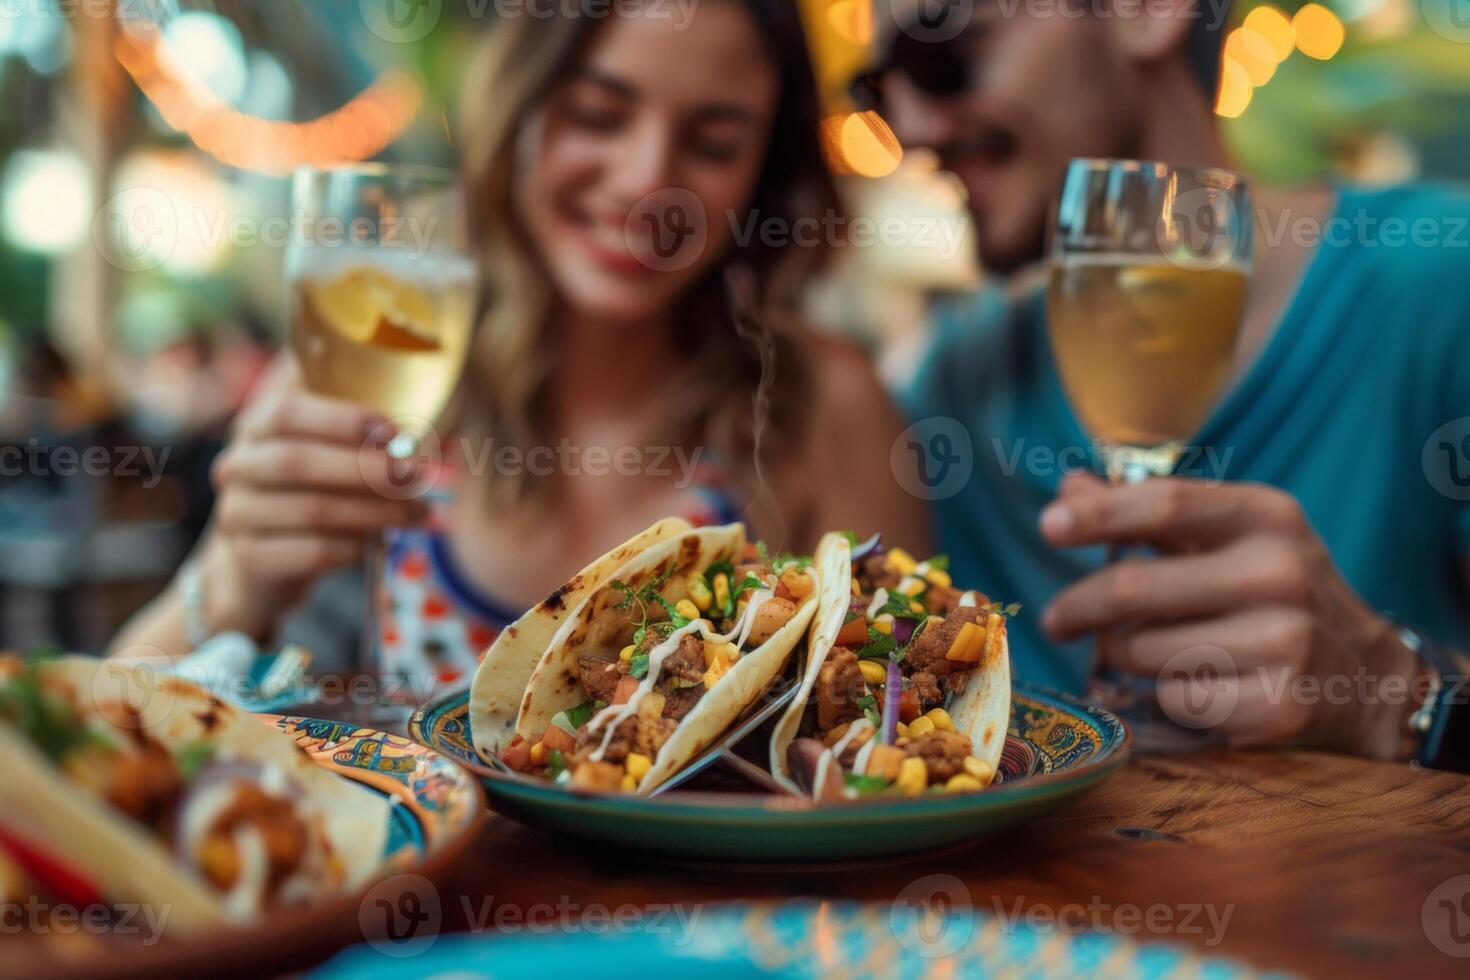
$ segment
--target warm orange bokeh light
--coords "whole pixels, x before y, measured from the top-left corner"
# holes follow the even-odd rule
[[[870,110],[828,117],[823,123],[823,138],[830,165],[838,174],[855,174],[868,177],[882,177],[894,172],[902,158],[902,148],[887,124],[878,113]]]
[[[116,42],[116,57],[170,127],[187,135],[199,148],[229,166],[266,173],[286,174],[302,165],[325,166],[371,158],[396,139],[412,121],[417,112],[422,93],[416,81],[399,71],[388,71],[342,107],[315,120],[298,123],[269,120],[243,114],[192,79],[173,75],[162,37],[153,31],[120,33]]]
[[[1227,57],[1222,62],[1221,81],[1215,111],[1220,116],[1230,118],[1238,117],[1244,112],[1251,100],[1254,88],[1249,75],[1245,68],[1231,58]]]
[[[1242,26],[1259,34],[1272,46],[1277,63],[1284,61],[1293,51],[1295,44],[1295,33],[1290,19],[1279,9],[1268,4],[1257,7],[1249,12],[1244,19]]]
[[[1264,35],[1249,27],[1240,27],[1230,33],[1224,47],[1225,56],[1237,63],[1246,71],[1253,85],[1261,86],[1267,83],[1274,74],[1278,62],[1273,45]]]
[[[1330,59],[1339,51],[1345,39],[1345,29],[1340,19],[1331,11],[1320,4],[1310,3],[1298,10],[1293,19],[1293,25],[1297,48],[1310,57],[1322,60]]]

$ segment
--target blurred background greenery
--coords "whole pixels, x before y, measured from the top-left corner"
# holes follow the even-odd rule
[[[382,21],[382,3],[336,0],[0,0],[0,443],[42,452],[101,446],[116,454],[149,446],[160,469],[88,480],[0,473],[0,647],[52,642],[97,649],[117,622],[168,577],[201,526],[209,505],[207,466],[230,417],[277,346],[285,314],[279,269],[288,175],[298,165],[364,159],[452,163],[450,119],[466,53],[496,14],[490,0],[423,0],[442,8],[433,30],[408,33]],[[1470,0],[1332,0],[1328,3],[1235,5],[1217,111],[1241,166],[1267,181],[1297,181],[1327,175],[1363,182],[1470,177]],[[799,0],[830,110],[823,138],[856,213],[960,213],[960,193],[923,159],[905,160],[882,120],[844,103],[845,81],[868,55],[875,13],[867,0]],[[898,347],[914,330],[927,292],[971,286],[982,273],[969,261],[868,248],[815,303],[819,318],[856,330],[877,346]]]

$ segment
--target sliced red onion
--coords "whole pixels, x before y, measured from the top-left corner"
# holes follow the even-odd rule
[[[902,689],[902,676],[896,661],[888,660],[884,689],[885,693],[882,715],[883,744],[892,745],[896,741]]]
[[[892,630],[893,639],[902,647],[907,645],[913,637],[917,624],[914,620],[895,617]]]
[[[851,559],[854,561],[861,561],[869,556],[882,550],[881,541],[881,532],[875,534],[864,542],[852,548]]]

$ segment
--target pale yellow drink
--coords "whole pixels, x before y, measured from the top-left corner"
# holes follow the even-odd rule
[[[1081,424],[1106,446],[1153,447],[1188,439],[1198,431],[1228,378],[1246,295],[1247,275],[1238,268],[1190,269],[1159,260],[1140,262],[1138,256],[1078,255],[1061,260],[1051,268],[1047,308],[1051,341],[1066,392]]]
[[[459,380],[471,335],[475,310],[474,269],[465,259],[428,256],[417,258],[386,250],[352,253],[338,252],[295,275],[291,295],[291,344],[308,387],[315,392],[369,406],[408,429],[434,422],[445,408]]]

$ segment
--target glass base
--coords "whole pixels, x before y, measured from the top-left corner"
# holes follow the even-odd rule
[[[1225,747],[1228,742],[1219,730],[1182,725],[1169,716],[1158,703],[1152,679],[1138,677],[1104,667],[1095,675],[1088,693],[1088,699],[1116,715],[1127,724],[1132,735],[1132,751],[1140,755],[1174,755],[1199,752]]]

